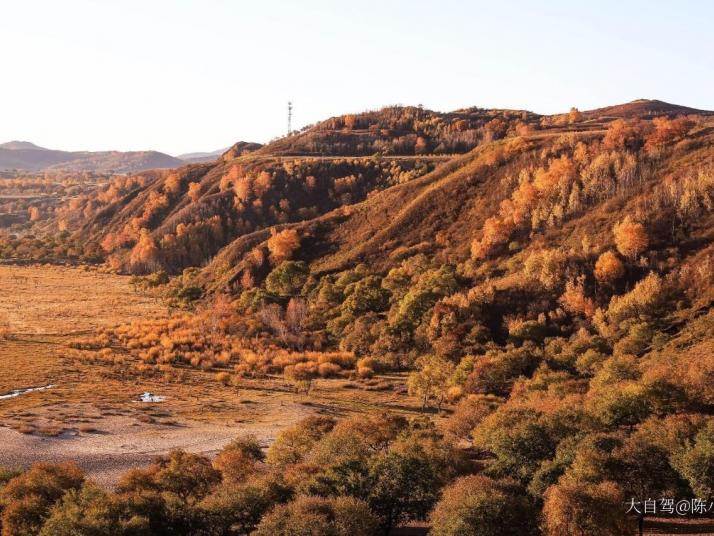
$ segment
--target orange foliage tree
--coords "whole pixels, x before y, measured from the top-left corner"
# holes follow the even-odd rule
[[[646,129],[642,122],[639,119],[627,121],[623,119],[617,119],[611,123],[607,131],[603,140],[604,147],[609,150],[637,150],[642,144],[644,133]]]
[[[132,270],[137,271],[152,271],[158,267],[158,263],[159,249],[150,233],[149,229],[141,228],[138,241],[131,251],[129,260]]]
[[[165,180],[164,185],[164,191],[171,194],[174,194],[179,192],[181,188],[182,179],[178,174],[174,172],[169,175]]]
[[[582,113],[576,107],[572,107],[569,112],[569,123],[575,123],[581,120],[582,120]]]
[[[190,182],[188,190],[188,195],[192,202],[195,203],[197,202],[200,196],[201,192],[201,187],[199,183],[195,182]]]
[[[623,506],[625,498],[622,492],[614,482],[604,482],[597,484],[565,481],[549,488],[545,495],[545,503],[543,509],[543,529],[546,536],[564,536],[568,535],[591,536],[624,536],[633,533],[631,525],[626,518]]]
[[[652,122],[655,128],[646,141],[645,146],[646,150],[651,152],[660,149],[666,144],[679,138],[684,136],[694,125],[693,121],[685,117],[681,117],[671,120],[665,117],[656,117]]]
[[[613,231],[617,248],[620,253],[626,257],[630,258],[634,258],[645,250],[649,244],[649,238],[646,230],[642,224],[632,221],[628,215],[624,220],[614,226]]]
[[[300,238],[296,230],[292,229],[287,229],[280,232],[275,232],[270,238],[267,243],[271,256],[271,257],[276,264],[291,258],[293,254],[300,246]]]
[[[573,314],[581,314],[589,318],[593,316],[595,312],[595,305],[592,299],[585,295],[583,278],[579,278],[575,281],[570,281],[566,283],[565,291],[559,301],[567,311]]]
[[[598,281],[606,283],[611,283],[617,280],[623,276],[625,272],[624,265],[613,251],[607,251],[599,256],[595,264],[594,275]]]

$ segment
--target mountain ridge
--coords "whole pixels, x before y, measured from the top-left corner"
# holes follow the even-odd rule
[[[72,172],[89,171],[103,173],[111,172],[122,173],[128,173],[157,168],[172,168],[185,164],[184,160],[156,151],[66,151],[49,149],[38,146],[30,142],[17,141],[0,144],[0,170],[17,170],[34,172],[41,171],[67,171]]]

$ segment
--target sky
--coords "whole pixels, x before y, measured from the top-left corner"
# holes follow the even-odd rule
[[[649,97],[705,109],[714,109],[714,1],[558,1],[356,0],[0,0],[0,142],[18,139],[62,150],[159,150],[170,154],[221,149],[239,140],[264,142],[286,133],[288,100],[294,103],[293,127],[298,128],[332,116],[396,104],[417,105],[443,112],[469,106],[526,109],[541,113],[559,113],[575,106],[583,110]]]

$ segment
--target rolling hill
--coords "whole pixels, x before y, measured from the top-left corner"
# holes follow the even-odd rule
[[[652,118],[677,116],[695,110],[658,101],[637,101],[626,104],[572,115],[544,116],[522,111],[469,109],[445,114],[409,107],[331,118],[304,131],[262,147],[235,146],[215,162],[184,166],[171,172],[157,173],[101,193],[91,200],[95,213],[88,220],[69,213],[63,214],[86,244],[98,244],[108,236],[117,242],[112,250],[124,257],[136,242],[137,224],[147,229],[157,242],[169,233],[175,235],[178,225],[202,233],[211,217],[220,221],[220,238],[213,240],[204,235],[202,252],[177,256],[161,263],[171,271],[209,262],[206,271],[230,281],[241,272],[240,261],[246,250],[267,241],[273,227],[294,227],[309,236],[309,245],[301,255],[323,271],[339,270],[366,260],[386,270],[408,253],[425,252],[445,258],[468,259],[471,242],[481,234],[485,221],[498,214],[500,204],[510,199],[522,175],[534,173],[559,154],[572,154],[580,143],[582,151],[602,151],[602,140],[617,119],[634,117],[643,121],[640,146],[655,127]],[[601,198],[589,191],[583,210],[557,216],[557,224],[545,224],[513,231],[523,245],[537,236],[539,240],[587,226],[614,202],[619,209],[604,221],[610,223],[622,215],[621,210],[649,188],[659,188],[668,167],[676,164],[668,157],[646,160],[648,181]],[[677,165],[680,173],[709,156],[710,130],[699,126],[684,142],[690,144],[684,166]],[[625,152],[608,163],[612,169],[621,167],[629,147],[625,145],[613,150]],[[708,124],[711,112],[698,112],[699,124]],[[432,238],[438,234],[443,237],[438,245]],[[588,189],[580,178],[578,189]],[[583,238],[574,234],[569,242]]]
[[[232,389],[255,382],[310,392],[313,380],[358,392],[385,391],[391,402],[361,420],[344,419],[315,434],[324,416],[297,424],[271,447],[268,461],[302,498],[319,490],[329,496],[367,497],[372,509],[419,484],[425,507],[411,517],[431,524],[434,532],[475,511],[463,490],[479,489],[479,496],[510,496],[523,514],[500,533],[538,534],[537,522],[550,534],[586,533],[576,524],[585,518],[588,534],[633,534],[637,518],[622,507],[656,497],[709,497],[714,485],[714,385],[714,115],[659,101],[638,101],[596,110],[544,116],[522,111],[469,109],[445,114],[406,106],[336,117],[250,152],[232,148],[216,161],[123,176],[38,218],[20,234],[0,234],[0,257],[43,259],[53,256],[102,263],[110,270],[132,274],[135,291],[154,293],[168,304],[169,315],[102,330],[73,344],[87,362],[119,377],[184,382],[189,371],[214,380],[212,389]],[[375,498],[372,485],[353,484],[403,474],[403,482]],[[407,396],[421,404],[422,419],[391,418],[405,407]],[[310,447],[296,454],[295,439],[311,434]],[[491,518],[472,527],[492,527]]]
[[[183,164],[183,160],[155,151],[139,151],[125,152],[113,151],[91,152],[86,151],[72,152],[46,149],[27,142],[12,141],[0,145],[0,170],[45,171],[67,171],[72,172],[89,171],[103,173],[109,172],[122,173],[128,173],[157,168],[172,168]]]

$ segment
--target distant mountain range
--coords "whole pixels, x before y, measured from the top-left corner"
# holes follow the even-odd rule
[[[151,169],[174,168],[190,163],[208,162],[216,160],[229,150],[236,149],[238,154],[258,148],[262,145],[246,142],[239,142],[230,148],[226,148],[210,152],[196,152],[183,154],[176,157],[157,151],[103,151],[95,152],[85,151],[73,152],[48,149],[26,141],[15,141],[0,144],[0,170],[18,170],[34,172],[41,171],[67,171],[72,172],[89,171],[103,173],[130,173]]]
[[[225,148],[209,152],[198,152],[186,153],[178,155],[177,158],[190,163],[198,163],[211,161],[215,160],[219,157],[226,151],[230,148],[227,147]]]
[[[128,152],[110,151],[91,152],[87,151],[73,152],[47,149],[25,141],[12,141],[7,143],[0,144],[0,170],[6,170],[13,169],[27,171],[84,171],[126,173],[158,168],[171,168],[185,165],[185,161],[157,151],[132,151]]]

